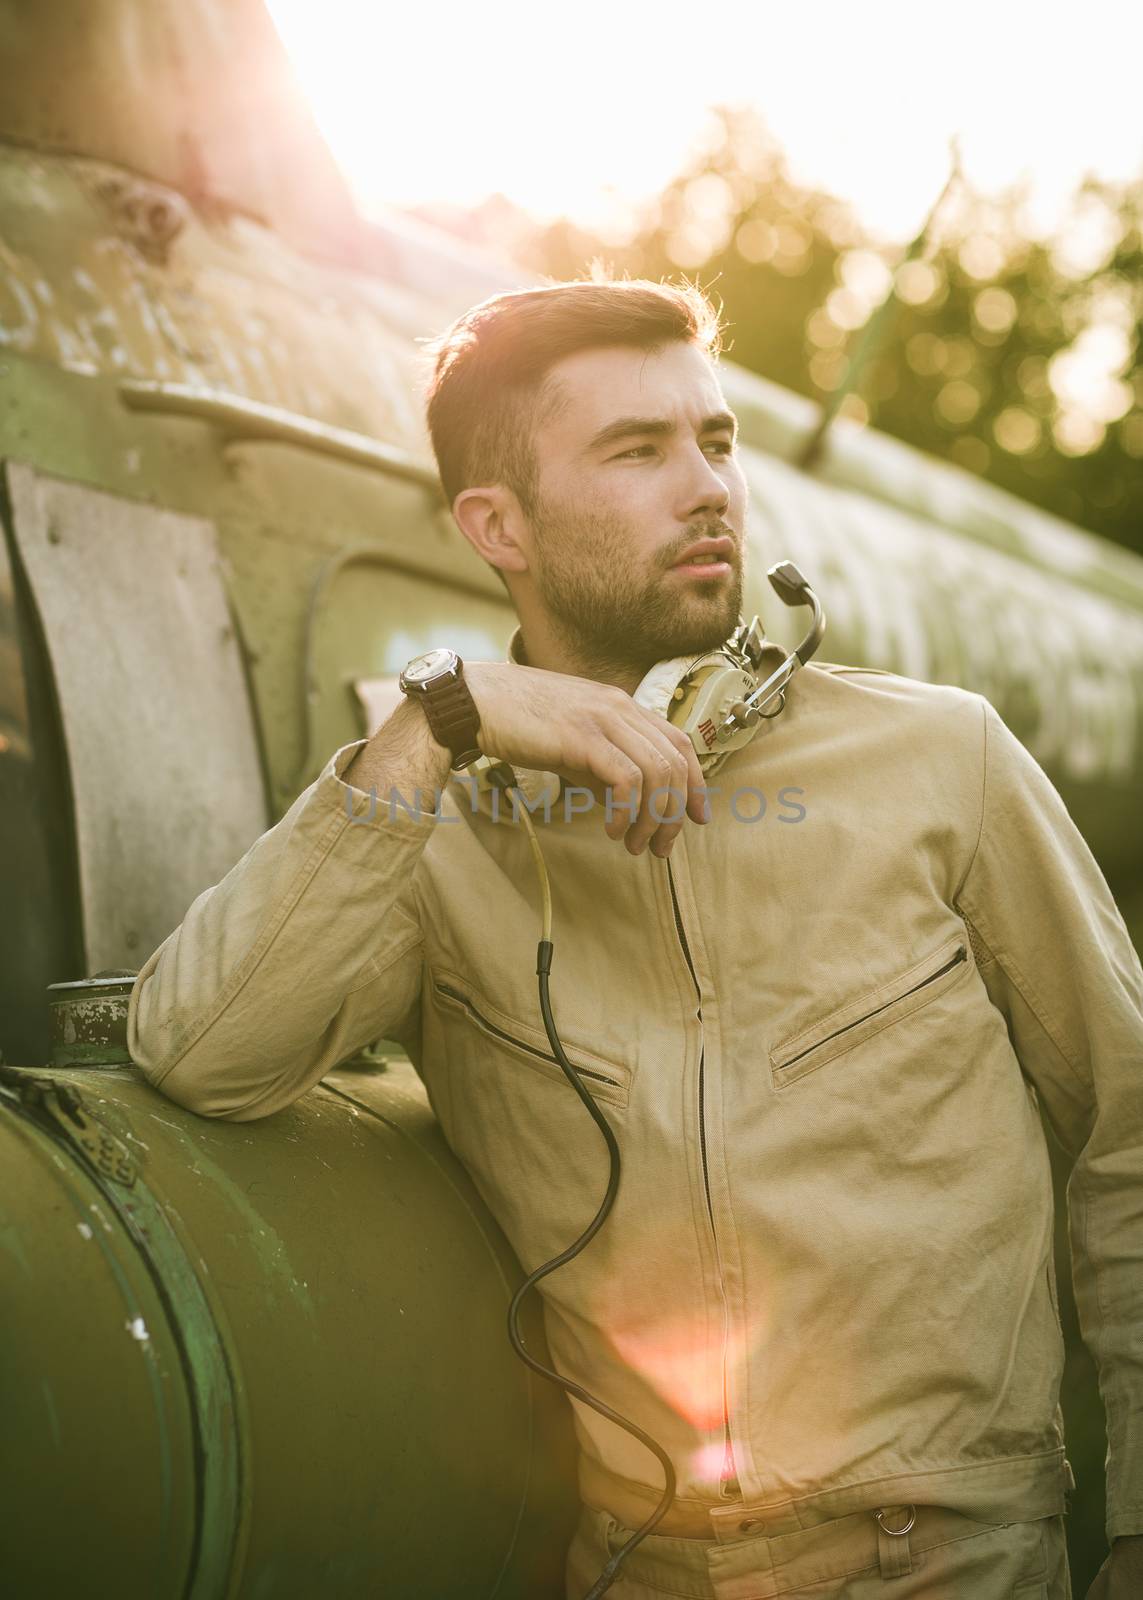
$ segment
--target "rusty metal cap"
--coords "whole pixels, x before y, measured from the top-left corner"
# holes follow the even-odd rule
[[[127,1065],[131,1059],[127,1049],[126,1028],[129,1000],[137,974],[123,969],[102,971],[87,979],[53,983],[48,987],[52,1065],[57,1067],[78,1066]]]

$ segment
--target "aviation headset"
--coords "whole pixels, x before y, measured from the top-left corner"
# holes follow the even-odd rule
[[[820,603],[798,568],[788,560],[768,569],[767,578],[780,599],[788,606],[809,605],[813,614],[810,629],[798,645],[767,678],[759,681],[764,646],[762,629],[757,615],[747,624],[743,619],[724,645],[691,661],[670,696],[667,719],[689,734],[704,774],[716,772],[732,751],[748,744],[764,723],[784,709],[786,688],[795,672],[813,656],[825,631],[825,619]],[[657,1526],[675,1497],[676,1477],[668,1455],[652,1437],[577,1384],[544,1365],[529,1352],[519,1331],[518,1316],[524,1297],[541,1280],[580,1254],[607,1220],[618,1191],[621,1169],[620,1153],[613,1130],[564,1052],[551,1011],[549,980],[553,956],[550,885],[544,860],[526,804],[515,808],[527,831],[541,890],[542,933],[536,956],[540,1011],[553,1055],[571,1086],[598,1127],[608,1150],[610,1166],[606,1190],[597,1212],[581,1235],[566,1249],[531,1272],[516,1291],[508,1312],[508,1332],[513,1348],[530,1369],[633,1435],[657,1457],[665,1473],[665,1488],[657,1508],[609,1560],[584,1600],[599,1600],[613,1582],[625,1557]],[[512,791],[518,781],[511,766],[501,761],[490,768],[487,777],[496,788]],[[666,661],[661,667],[674,673],[679,663]]]

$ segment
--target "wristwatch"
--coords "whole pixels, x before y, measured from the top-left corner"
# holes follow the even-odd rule
[[[479,713],[463,676],[463,661],[452,649],[437,648],[411,659],[399,674],[399,690],[422,706],[434,738],[452,752],[452,769],[464,768],[483,756],[478,743]]]

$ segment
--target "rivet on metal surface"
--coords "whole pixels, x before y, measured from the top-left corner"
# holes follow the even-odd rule
[[[134,1160],[120,1141],[103,1128],[90,1122],[76,1137],[76,1142],[80,1144],[99,1171],[106,1177],[129,1188],[136,1182],[137,1170]]]
[[[38,1076],[26,1078],[21,1074],[13,1080],[6,1075],[5,1082],[11,1081],[24,1105],[49,1118],[69,1142],[79,1147],[101,1175],[124,1187],[133,1187],[138,1175],[138,1164],[124,1142],[107,1127],[93,1116],[77,1091],[53,1079]]]
[[[111,174],[102,179],[97,186],[99,194],[110,210],[118,232],[139,250],[146,258],[159,265],[166,264],[171,244],[184,229],[189,215],[189,208],[182,196],[139,179],[121,174]]]

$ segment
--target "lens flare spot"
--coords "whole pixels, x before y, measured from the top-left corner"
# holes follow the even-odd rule
[[[724,1442],[720,1438],[703,1446],[691,1456],[692,1479],[696,1482],[719,1483],[724,1472],[725,1452]]]
[[[704,1431],[722,1426],[722,1342],[698,1327],[660,1323],[656,1325],[626,1330],[611,1329],[612,1342],[622,1361],[637,1370],[672,1407],[693,1426]]]
[[[612,1327],[607,1331],[619,1359],[634,1369],[696,1430],[721,1433],[724,1417],[724,1364],[727,1382],[735,1384],[743,1366],[744,1339],[733,1331],[724,1342],[721,1331],[681,1320],[660,1322],[627,1329]]]

